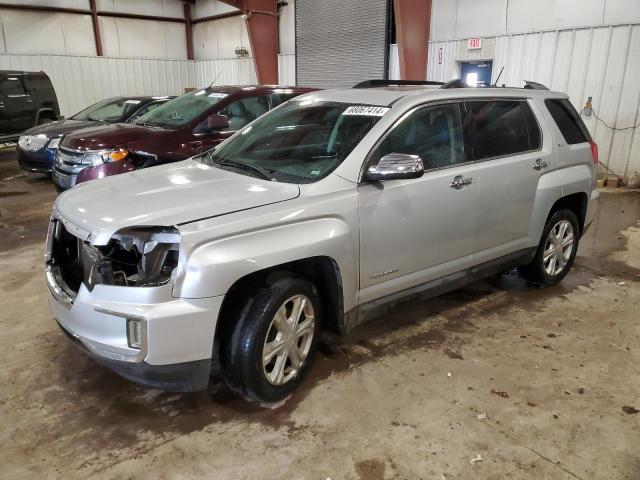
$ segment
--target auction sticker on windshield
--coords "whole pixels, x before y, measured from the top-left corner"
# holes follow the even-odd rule
[[[227,96],[228,96],[228,94],[219,92],[214,92],[208,95],[209,98],[223,98]]]
[[[387,107],[365,106],[351,106],[346,109],[343,113],[343,115],[352,115],[375,116],[382,116],[390,109]]]

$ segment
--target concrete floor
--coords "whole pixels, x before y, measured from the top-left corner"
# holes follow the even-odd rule
[[[640,365],[640,194],[613,190],[603,193],[596,226],[585,237],[574,269],[561,285],[547,289],[528,288],[516,275],[504,275],[428,302],[407,301],[345,338],[326,337],[310,377],[283,407],[266,410],[213,385],[207,393],[169,394],[137,387],[82,356],[60,333],[48,310],[42,268],[44,234],[54,192],[49,180],[21,174],[12,158],[0,162],[0,365],[0,478],[225,479],[538,479],[640,479],[640,413]],[[508,399],[491,392],[507,391]],[[483,461],[470,463],[478,454]]]

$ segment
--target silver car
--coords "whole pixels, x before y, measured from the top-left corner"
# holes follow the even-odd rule
[[[211,376],[222,377],[231,388],[257,401],[272,402],[285,398],[305,377],[312,365],[321,329],[345,332],[366,320],[370,308],[422,290],[440,293],[517,266],[529,281],[550,286],[562,280],[573,264],[580,237],[592,221],[598,193],[595,187],[598,149],[566,96],[533,83],[526,88],[445,88],[423,85],[344,89],[310,93],[290,101],[245,127],[212,151],[192,159],[82,184],[57,198],[49,227],[45,265],[50,307],[62,330],[93,358],[130,380],[165,390],[182,391],[205,389]]]

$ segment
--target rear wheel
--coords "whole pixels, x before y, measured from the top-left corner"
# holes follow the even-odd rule
[[[552,214],[545,225],[542,237],[534,258],[531,264],[519,268],[520,273],[529,280],[537,284],[549,286],[557,284],[567,275],[573,264],[578,248],[580,227],[576,216],[570,209],[562,209]]]
[[[224,344],[221,352],[224,376],[228,385],[234,390],[257,401],[267,403],[276,402],[285,398],[299,385],[310,370],[315,354],[320,328],[320,303],[316,288],[306,280],[287,276],[259,289],[254,298],[248,302],[233,329],[230,337]]]

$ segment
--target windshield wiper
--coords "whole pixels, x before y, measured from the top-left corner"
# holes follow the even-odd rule
[[[257,165],[252,164],[230,159],[224,159],[219,161],[211,160],[214,165],[227,165],[241,169],[248,170],[259,173],[262,178],[272,181],[278,181],[273,176],[270,171],[264,168]]]

